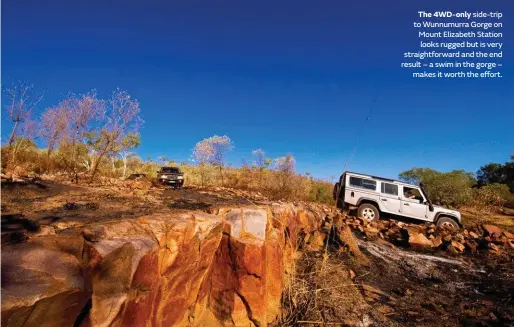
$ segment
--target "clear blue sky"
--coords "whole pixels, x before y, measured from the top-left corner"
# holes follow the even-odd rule
[[[215,134],[230,136],[237,146],[228,158],[233,165],[240,165],[242,157],[250,158],[252,149],[263,148],[271,158],[292,153],[296,157],[298,171],[324,178],[339,176],[355,144],[374,97],[379,94],[371,118],[364,131],[349,169],[392,177],[414,166],[442,170],[463,169],[475,172],[481,165],[491,162],[505,162],[514,151],[514,36],[514,2],[510,0],[475,1],[471,0],[445,0],[349,1],[129,1],[56,1],[2,0],[2,84],[7,85],[19,78],[47,91],[43,107],[55,104],[69,92],[82,93],[95,87],[104,98],[116,87],[126,89],[140,101],[145,122],[139,154],[143,157],[165,155],[178,161],[186,160],[197,141]],[[418,49],[417,33],[412,26],[419,10],[466,10],[502,11],[504,15],[504,78],[495,80],[412,80],[410,71],[399,68],[403,52]],[[2,138],[8,135],[10,125],[3,119]]]

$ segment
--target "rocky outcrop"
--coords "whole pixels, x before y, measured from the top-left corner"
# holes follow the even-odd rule
[[[386,240],[394,244],[402,246],[407,246],[417,250],[444,250],[454,255],[466,253],[484,252],[496,255],[506,260],[510,261],[514,253],[514,235],[507,231],[502,231],[499,227],[492,225],[478,225],[458,229],[451,227],[441,226],[437,226],[432,223],[418,224],[407,224],[401,221],[389,220],[382,220],[370,222],[360,218],[346,216],[342,221],[343,225],[348,226],[368,239],[379,239]]]
[[[84,276],[80,259],[84,241],[77,237],[69,237],[64,235],[60,238],[47,237],[43,240],[39,239],[32,242],[2,247],[2,326],[43,326],[47,327],[72,326],[82,309],[86,304],[91,294]]]
[[[40,233],[20,244],[6,245],[2,248],[2,326],[225,326],[266,326],[276,320],[279,314],[281,295],[294,261],[298,234],[314,232],[324,213],[318,209],[281,204],[263,206],[220,208],[211,213],[195,212],[184,214],[158,214],[130,220],[92,224],[85,227],[74,227],[52,233]]]

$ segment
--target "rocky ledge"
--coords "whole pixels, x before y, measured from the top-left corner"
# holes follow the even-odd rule
[[[318,207],[270,204],[257,206],[217,208],[208,213],[201,212],[158,214],[143,217],[62,229],[57,226],[45,226],[14,244],[6,243],[2,247],[2,326],[103,326],[266,326],[277,321],[282,291],[293,268],[299,233],[311,234],[318,229],[326,213]]]

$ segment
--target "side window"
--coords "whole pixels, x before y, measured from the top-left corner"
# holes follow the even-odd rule
[[[356,177],[350,176],[350,185],[352,186],[359,187],[371,190],[376,190],[376,181],[367,179],[364,179]]]
[[[419,189],[405,186],[403,188],[403,197],[407,199],[417,200],[421,203],[423,203],[424,199]]]
[[[381,192],[383,193],[397,196],[398,194],[398,185],[387,183],[382,182],[381,185]]]

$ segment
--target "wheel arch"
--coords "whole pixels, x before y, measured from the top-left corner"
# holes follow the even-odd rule
[[[380,211],[382,211],[378,202],[378,201],[375,200],[370,198],[360,198],[357,202],[357,206],[359,206],[363,204],[369,204],[373,205]]]

